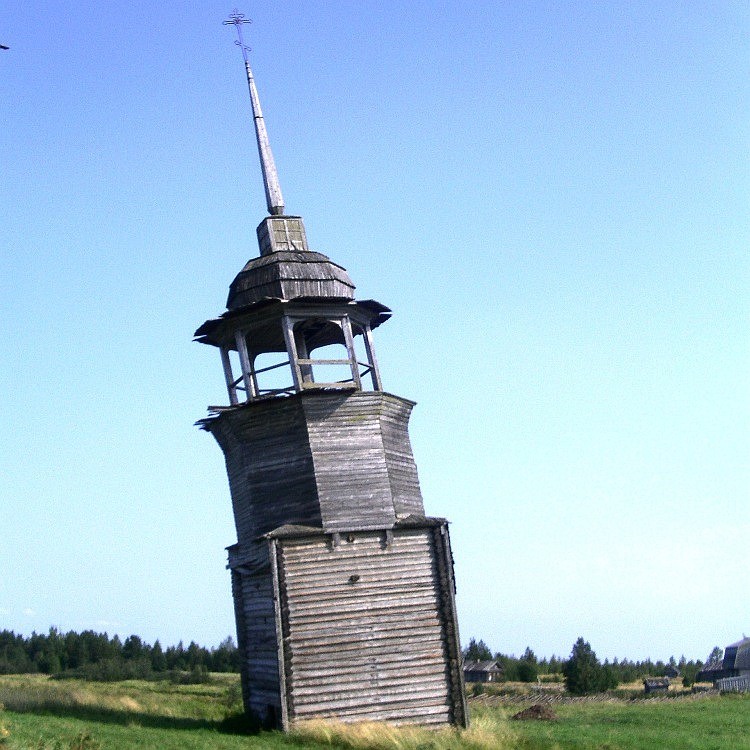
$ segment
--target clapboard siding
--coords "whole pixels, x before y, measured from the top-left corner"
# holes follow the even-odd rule
[[[378,410],[374,407],[382,394],[359,393],[352,399],[344,395],[333,398],[309,399],[303,402],[307,420],[322,516],[325,530],[338,530],[352,527],[352,519],[357,519],[356,525],[363,528],[378,526],[385,528],[392,526],[396,519],[380,427]]]
[[[225,456],[239,543],[246,543],[285,524],[296,524],[321,527],[326,531],[391,528],[398,519],[410,515],[424,516],[424,508],[408,433],[408,420],[414,403],[383,392],[363,392],[337,393],[314,391],[292,396],[249,403],[240,408],[220,413],[206,424],[221,446]]]
[[[424,511],[417,471],[408,434],[408,422],[412,407],[411,402],[391,400],[382,400],[380,424],[390,482],[392,489],[395,509],[398,516],[423,515]]]
[[[241,675],[245,708],[261,720],[275,725],[281,713],[281,695],[279,674],[278,645],[272,571],[269,564],[254,574],[243,574],[236,569],[232,571],[235,611],[238,630],[238,644],[241,655]]]
[[[461,690],[461,676],[449,666],[457,654],[453,618],[445,616],[443,589],[452,585],[452,578],[443,574],[450,562],[442,558],[447,552],[434,525],[393,531],[388,537],[384,532],[360,532],[344,535],[337,545],[326,535],[276,539],[280,610],[282,625],[287,710],[289,723],[314,717],[335,717],[342,720],[380,720],[432,724],[465,721],[461,700],[456,703],[456,678]]]
[[[467,718],[455,612],[452,564],[445,521],[425,518],[417,472],[408,436],[408,421],[414,403],[383,392],[307,391],[287,397],[259,400],[219,413],[204,423],[222,446],[229,476],[238,542],[230,552],[245,709],[262,721],[287,728],[296,721],[319,716],[347,721],[384,720],[397,723],[466,724]]]
[[[290,398],[272,403],[264,402],[256,408],[247,407],[211,423],[211,431],[224,451],[238,539],[240,543],[249,543],[260,535],[286,523],[298,523],[318,526],[321,522],[312,460],[303,412]]]

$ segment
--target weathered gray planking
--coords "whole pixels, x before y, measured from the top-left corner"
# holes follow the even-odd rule
[[[454,620],[444,604],[452,595],[452,567],[444,542],[445,522],[425,518],[404,528],[346,533],[334,544],[333,536],[311,528],[287,527],[249,545],[236,544],[230,549],[238,627],[238,640],[243,644],[242,679],[246,707],[261,718],[287,727],[296,721],[314,717],[335,717],[341,720],[385,720],[396,723],[417,722],[424,724],[462,723],[466,721],[461,672],[450,665],[458,665],[458,643]]]
[[[214,435],[225,455],[238,541],[229,548],[245,708],[262,720],[287,729],[296,720],[317,716],[431,724],[467,722],[455,608],[452,561],[445,520],[426,518],[408,431],[412,402],[383,392],[371,332],[390,316],[390,310],[374,300],[354,301],[354,285],[345,269],[321,254],[309,251],[302,217],[286,215],[252,74],[243,48],[269,212],[257,229],[261,256],[248,261],[230,286],[226,312],[197,329],[196,340],[219,348],[230,407],[210,407],[210,416],[199,423]],[[313,352],[329,345],[344,346],[346,355],[317,359]],[[229,20],[241,31],[242,15],[234,13]],[[363,336],[364,355],[355,348],[355,336]],[[361,391],[369,380],[375,392]]]
[[[240,670],[244,706],[262,720],[275,725],[281,712],[280,674],[277,649],[277,626],[275,614],[274,591],[271,566],[266,545],[255,545],[254,554],[255,572],[251,574],[241,572],[248,569],[238,564],[232,571],[232,578],[238,641],[241,658]],[[236,544],[230,551],[230,565],[234,556],[239,556],[242,551]]]
[[[295,252],[289,251],[276,251],[250,260],[231,284],[227,304],[229,310],[238,309],[268,298],[287,300],[299,298],[330,298],[346,300],[353,299],[354,285],[344,268],[334,263],[325,255],[310,251]]]
[[[256,401],[219,414],[205,423],[224,451],[239,540],[251,540],[286,523],[320,526],[326,531],[343,531],[354,528],[384,529],[392,527],[398,519],[412,514],[424,516],[424,509],[408,433],[408,420],[414,403],[386,393],[354,391],[349,393],[310,391],[285,398]]]
[[[333,547],[325,535],[278,540],[279,591],[280,609],[284,624],[283,650],[289,721],[332,716],[343,720],[363,718],[396,722],[413,721],[425,723],[465,722],[465,707],[452,682],[462,677],[447,665],[457,657],[457,640],[452,618],[443,616],[443,601],[452,582],[440,574],[450,562],[437,560],[447,552],[441,542],[440,527],[433,524],[419,529],[394,530],[391,545],[383,545],[383,533],[357,533]],[[355,582],[350,581],[350,574],[359,576]]]

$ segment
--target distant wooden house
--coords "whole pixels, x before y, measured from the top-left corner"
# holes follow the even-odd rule
[[[670,664],[668,664],[664,670],[664,676],[668,678],[673,679],[679,677],[680,673],[678,669]]]
[[[741,677],[750,677],[750,638],[744,637],[743,639],[727,646],[722,659],[708,662],[696,676],[696,680],[700,682],[712,682],[716,685],[719,680]]]
[[[503,679],[504,673],[503,669],[496,660],[491,660],[487,661],[471,661],[465,663],[463,669],[465,682],[478,682],[483,683],[498,682]]]
[[[731,675],[725,672],[723,665],[723,659],[719,659],[717,660],[707,661],[701,670],[696,674],[696,682],[715,682],[718,680]]]
[[[657,693],[662,692],[666,692],[669,690],[670,682],[669,677],[651,677],[643,680],[645,694]]]

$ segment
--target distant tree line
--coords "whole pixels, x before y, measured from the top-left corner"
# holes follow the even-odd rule
[[[484,641],[472,638],[463,653],[465,661],[483,661],[496,660],[503,671],[503,681],[535,682],[542,677],[564,679],[568,690],[576,695],[614,688],[619,684],[632,682],[649,677],[664,676],[669,666],[678,671],[684,686],[689,687],[695,682],[695,677],[704,665],[700,660],[687,660],[683,655],[678,661],[672,656],[666,662],[662,661],[618,659],[599,661],[588,643],[581,638],[577,640],[568,659],[555,656],[538,659],[529,646],[520,657],[499,652],[493,654]]]
[[[80,677],[99,680],[148,679],[157,676],[169,676],[176,680],[200,682],[207,678],[209,672],[239,672],[239,652],[232,638],[228,637],[217,647],[209,649],[192,642],[186,648],[182,642],[164,649],[158,639],[151,645],[136,635],[130,635],[123,642],[117,634],[110,638],[107,634],[90,631],[62,633],[55,628],[51,628],[47,634],[32,633],[28,638],[5,629],[0,632],[0,674],[41,673],[65,677]]]

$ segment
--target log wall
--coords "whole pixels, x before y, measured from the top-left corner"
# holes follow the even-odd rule
[[[453,580],[449,549],[443,542],[445,525],[438,526],[345,534],[335,544],[335,537],[324,535],[276,540],[280,618],[283,634],[283,665],[287,722],[327,716],[345,721],[377,720],[422,724],[467,723],[453,598]]]
[[[271,565],[267,560],[265,564],[251,571],[241,566],[232,570],[232,583],[239,650],[241,655],[241,676],[244,708],[260,721],[270,726],[278,726],[282,719],[282,713],[276,613],[274,597],[274,579]]]
[[[408,424],[413,402],[382,392],[331,392],[322,390],[306,392],[287,397],[257,401],[223,412],[204,423],[224,450],[239,543],[246,543],[285,524],[297,524],[321,527],[326,531],[391,527],[398,519],[412,514],[424,517],[424,508],[408,433]]]

